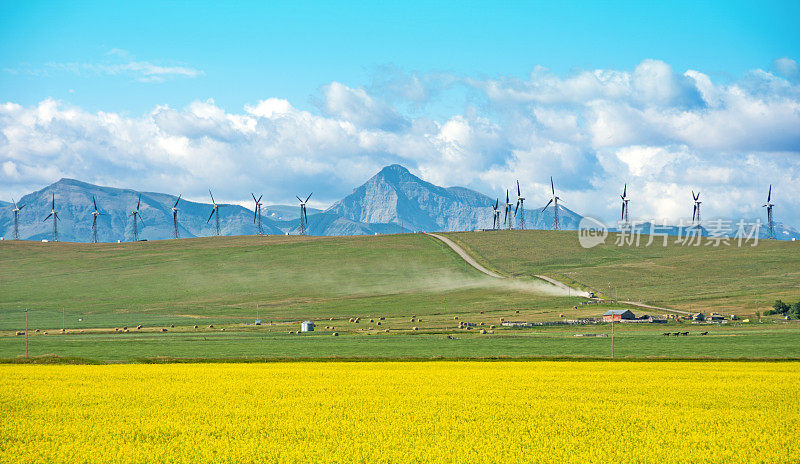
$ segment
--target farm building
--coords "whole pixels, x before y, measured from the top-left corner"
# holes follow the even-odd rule
[[[312,321],[303,321],[301,324],[301,332],[309,332],[314,331],[315,325]]]
[[[692,318],[695,321],[704,321],[705,319],[705,317],[703,313],[697,313],[693,315]]]
[[[604,322],[608,322],[626,320],[631,320],[635,319],[634,313],[628,310],[617,309],[619,310],[611,310],[607,311],[603,314],[603,318]]]

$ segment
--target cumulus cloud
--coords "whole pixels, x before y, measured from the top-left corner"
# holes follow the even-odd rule
[[[335,201],[387,164],[401,163],[428,180],[441,185],[463,185],[498,197],[519,178],[531,206],[546,202],[551,174],[567,206],[579,212],[610,219],[619,214],[617,200],[625,182],[632,197],[631,210],[635,217],[677,219],[691,214],[690,190],[702,191],[706,216],[759,216],[768,185],[773,183],[778,220],[800,224],[800,89],[790,62],[775,62],[776,73],[755,69],[733,82],[720,84],[698,70],[677,71],[664,62],[647,59],[631,70],[583,70],[562,77],[538,66],[526,79],[507,77],[487,79],[394,74],[366,89],[333,82],[321,89],[317,111],[302,111],[286,100],[274,97],[252,102],[239,111],[228,111],[211,100],[194,102],[183,108],[160,106],[137,118],[104,112],[93,113],[50,98],[28,107],[11,102],[0,105],[0,199],[19,195],[66,176],[100,184],[178,193],[204,200],[208,186],[224,201],[238,202],[251,191],[264,193],[270,203],[288,202],[297,194],[314,190],[317,207]],[[412,116],[402,110],[438,97],[442,88],[458,85],[474,93],[457,110],[443,117]]]

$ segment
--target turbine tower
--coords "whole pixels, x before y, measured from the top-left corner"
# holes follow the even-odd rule
[[[100,213],[97,206],[95,197],[92,196],[94,209],[91,213],[93,217],[92,226],[92,243],[98,243],[97,232],[97,222],[98,216],[104,213]]]
[[[493,213],[493,219],[492,230],[498,230],[500,226],[499,215],[500,217],[499,204],[499,199],[496,199],[496,203],[493,207],[492,205]]]
[[[521,192],[519,182],[517,179],[517,185],[518,195],[517,204],[515,208],[515,217],[517,214],[517,210],[519,210],[519,218],[517,221],[518,228],[524,230],[525,228],[524,203],[525,198],[521,196]]]
[[[173,239],[179,239],[178,220],[178,211],[179,211],[177,207],[182,195],[183,194],[179,194],[179,196],[171,209],[173,217]]]
[[[700,194],[699,190],[696,195],[692,189],[692,194],[694,202],[693,215],[693,225],[699,226],[701,222],[700,209],[701,201],[699,201]]]
[[[133,217],[133,241],[136,242],[138,241],[138,221],[141,221],[143,227],[144,226],[144,222],[142,217],[141,217],[139,209],[140,209],[141,198],[141,194],[139,194],[137,202],[136,209],[129,215]]]
[[[558,202],[562,199],[556,195],[554,187],[554,183],[551,175],[551,185],[552,197],[542,210],[543,213],[551,203],[554,205],[554,217],[552,227],[553,230],[559,230],[558,213],[558,206],[559,206]]]
[[[513,218],[511,214],[511,208],[512,204],[510,203],[509,196],[509,192],[507,188],[506,197],[505,210],[504,219],[504,223],[509,231],[513,228],[512,222],[513,224]]]
[[[773,210],[773,206],[774,206],[771,202],[771,185],[770,185],[766,204],[763,205],[763,207],[767,208],[767,218],[768,222],[769,238],[772,239],[774,238],[774,233]],[[15,219],[16,222],[16,216]]]
[[[215,219],[215,235],[218,236],[220,235],[220,231],[219,216],[218,212],[219,206],[215,201],[213,195],[209,189],[209,193],[212,199],[213,207],[212,211],[206,223],[210,222],[211,218],[214,217]]]
[[[21,210],[26,205],[19,206],[13,198],[12,199],[13,207],[12,211],[14,216],[13,231],[13,236],[14,240],[19,240],[18,223],[18,215]]]
[[[630,200],[627,194],[627,185],[625,183],[623,193],[624,194],[620,195],[622,202],[622,211],[621,220],[624,224],[624,225],[630,226],[629,215],[629,207],[628,203]]]
[[[253,193],[251,193],[255,203],[255,209],[254,222],[257,226],[256,231],[259,236],[263,235],[262,226],[261,209],[262,203],[259,201],[263,198],[263,193],[257,200]]]
[[[51,211],[47,217],[42,221],[45,221],[51,217],[53,217],[53,235],[52,239],[54,242],[58,242],[58,237],[57,222],[59,219],[58,214],[55,209],[54,192],[52,195]]]
[[[304,201],[298,196],[295,197],[300,201],[299,207],[300,205],[300,235],[306,235],[306,231],[308,224],[308,220],[307,216],[306,205],[308,201],[313,193],[313,191]]]

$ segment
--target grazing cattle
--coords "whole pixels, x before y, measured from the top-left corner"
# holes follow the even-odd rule
[[[703,336],[708,335],[709,332],[705,331],[707,332],[701,332],[703,333],[699,334]]]
[[[664,333],[661,334],[664,336],[668,336],[671,334],[668,332]]]
[[[681,335],[686,336],[688,336],[689,332],[681,332]]]
[[[672,334],[675,336],[679,336],[680,334],[680,332],[676,332]]]

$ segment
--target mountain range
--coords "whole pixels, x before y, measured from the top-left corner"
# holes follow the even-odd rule
[[[411,232],[459,231],[491,228],[494,199],[465,187],[440,187],[418,178],[400,164],[386,167],[326,210],[308,208],[308,235],[357,235]],[[92,196],[96,199],[101,215],[98,219],[98,240],[106,242],[132,240],[131,214],[141,193],[140,214],[144,222],[138,233],[140,239],[154,240],[171,238],[173,233],[172,207],[177,199],[175,195],[99,186],[71,179],[62,179],[42,189],[23,196],[17,203],[25,206],[19,214],[19,237],[25,240],[52,239],[52,222],[42,220],[50,213],[53,194],[60,219],[58,223],[59,239],[65,241],[87,242],[91,240]],[[213,205],[181,199],[179,206],[179,237],[199,237],[214,235],[213,221],[207,221]],[[299,230],[299,207],[283,205],[262,206],[262,227],[265,234],[297,234]],[[253,211],[238,205],[224,204],[219,209],[221,234],[226,235],[253,235],[256,231]],[[554,209],[526,208],[526,229],[551,229]],[[10,240],[13,234],[12,203],[0,201],[0,236]],[[583,216],[559,205],[559,222],[562,229],[577,229]],[[776,236],[783,239],[800,238],[800,232],[776,223]]]

